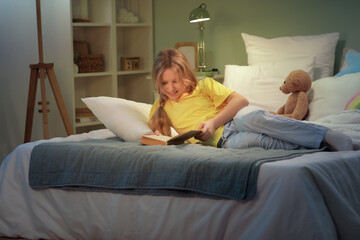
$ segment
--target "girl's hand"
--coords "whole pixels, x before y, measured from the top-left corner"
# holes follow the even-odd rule
[[[160,131],[156,130],[154,132],[150,132],[145,135],[157,135],[157,136],[161,135]]]
[[[204,141],[204,142],[208,140],[212,137],[215,132],[216,128],[214,123],[213,122],[211,118],[210,120],[200,123],[198,130],[202,130],[202,133],[197,136],[196,135],[196,139],[201,140],[199,141]]]

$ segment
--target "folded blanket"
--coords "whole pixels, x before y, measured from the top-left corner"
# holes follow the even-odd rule
[[[141,194],[170,194],[187,196],[192,195],[224,198],[237,200],[250,199],[255,195],[258,172],[261,164],[272,161],[287,160],[304,154],[316,152],[320,150],[266,150],[259,148],[237,149],[223,149],[195,144],[187,144],[168,146],[145,146],[135,142],[125,142],[118,138],[101,140],[95,139],[74,142],[53,142],[38,144],[32,151],[29,172],[29,184],[34,188],[46,188],[50,187],[65,188],[75,188],[79,190],[86,190],[117,191],[124,193]]]

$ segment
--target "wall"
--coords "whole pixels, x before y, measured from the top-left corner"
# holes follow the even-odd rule
[[[356,0],[304,0],[300,1],[290,0],[275,0],[271,1],[259,0],[227,0],[223,1],[211,0],[185,0],[181,1],[169,0],[154,0],[155,56],[160,49],[173,47],[176,42],[189,41],[198,41],[198,31],[196,23],[189,23],[188,19],[191,10],[206,2],[211,19],[205,23],[206,59],[206,63],[209,68],[218,67],[220,72],[224,73],[224,65],[229,64],[247,65],[247,58],[244,43],[241,36],[241,32],[270,38],[288,35],[308,35],[335,32],[340,32],[340,40],[338,44],[336,54],[340,55],[344,46],[360,50],[360,33],[358,25],[360,21],[360,15],[358,11],[360,7],[360,1]],[[339,58],[337,58],[336,69],[338,71]]]
[[[28,90],[30,75],[29,64],[37,64],[39,61],[37,31],[36,14],[36,0],[0,0],[0,30],[1,34],[0,41],[0,161],[18,145],[23,143],[24,137]],[[65,60],[71,58],[71,50],[70,5],[68,0],[47,0],[41,2],[44,57],[44,63],[54,63],[54,69],[67,109],[71,109],[72,103],[73,86],[71,81],[66,80],[72,78],[68,70],[73,68],[73,63]],[[48,101],[50,101],[49,126],[50,137],[59,136],[65,136],[65,130],[51,89],[46,79],[47,87],[46,93]],[[42,115],[37,112],[40,106],[35,107],[32,141],[43,138],[42,123]],[[38,88],[36,102],[40,101],[41,97],[40,90]],[[71,120],[74,113],[69,112]]]

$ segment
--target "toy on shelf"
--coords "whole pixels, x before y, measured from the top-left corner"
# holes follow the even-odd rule
[[[138,23],[139,21],[139,17],[136,15],[138,11],[138,1],[136,0],[120,0],[119,3],[117,14],[117,22],[122,23]]]
[[[136,70],[140,70],[140,57],[121,57],[121,70],[124,71]]]

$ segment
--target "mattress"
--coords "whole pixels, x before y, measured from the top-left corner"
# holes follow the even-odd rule
[[[262,164],[259,170],[256,195],[250,200],[240,200],[218,199],[196,196],[153,195],[145,194],[128,194],[99,191],[80,191],[51,188],[37,190],[30,187],[28,177],[31,151],[35,146],[45,142],[80,141],[88,139],[105,139],[115,137],[110,131],[105,129],[67,137],[22,144],[4,160],[0,168],[0,236],[20,237],[35,239],[41,238],[48,239],[340,239],[356,239],[360,238],[360,157],[360,151],[334,152],[317,152],[300,156],[284,161],[269,162]]]

